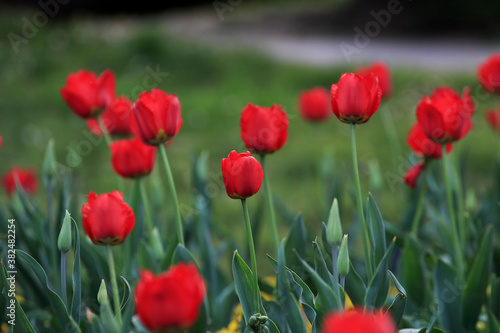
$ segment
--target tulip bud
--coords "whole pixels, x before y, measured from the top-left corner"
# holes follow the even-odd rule
[[[158,230],[155,226],[152,231],[151,240],[151,244],[153,251],[157,258],[158,259],[159,259],[163,258],[164,254],[164,249],[162,243],[162,241]]]
[[[350,263],[348,249],[348,236],[347,234],[343,236],[343,237],[340,248],[338,259],[338,268],[339,276],[341,277],[345,277],[349,274]]]
[[[58,238],[58,244],[57,244],[59,251],[63,253],[67,253],[71,248],[72,240],[71,217],[69,211],[68,213],[67,209],[66,212],[60,232]]]
[[[102,282],[101,283],[98,292],[97,299],[100,305],[104,305],[109,304],[109,299],[108,297],[106,285],[104,279],[100,281]]]
[[[50,139],[48,143],[45,153],[42,166],[42,178],[44,185],[45,186],[46,186],[52,181],[54,176],[55,176],[56,170],[56,165],[54,147],[54,140]]]
[[[339,213],[338,202],[336,198],[333,201],[330,211],[329,217],[327,223],[327,241],[333,246],[337,246],[341,243],[342,239],[342,227]]]

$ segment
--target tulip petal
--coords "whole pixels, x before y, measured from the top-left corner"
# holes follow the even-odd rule
[[[446,133],[444,121],[442,116],[440,112],[433,106],[428,98],[424,98],[424,100],[419,103],[417,107],[417,119],[428,138],[436,142],[441,143],[445,138]]]
[[[339,119],[344,122],[349,122],[360,123],[365,122],[371,111],[372,104],[374,103],[369,89],[373,87],[365,85],[363,78],[356,74],[347,73],[342,75],[338,83],[334,96],[332,95],[335,101],[337,111],[339,115]]]

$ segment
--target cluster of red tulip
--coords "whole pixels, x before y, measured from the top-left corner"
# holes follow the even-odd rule
[[[151,174],[158,149],[164,162],[176,214],[177,242],[184,244],[183,233],[175,189],[164,146],[176,136],[182,126],[181,107],[177,96],[158,89],[141,93],[137,101],[133,103],[125,97],[115,97],[115,77],[111,71],[105,71],[98,77],[93,73],[82,70],[68,76],[66,84],[61,90],[62,97],[75,114],[85,119],[92,134],[105,136],[109,144],[113,169],[120,177],[137,179]],[[242,202],[251,253],[254,281],[257,285],[257,268],[246,200],[258,192],[263,182],[268,200],[273,240],[277,253],[279,245],[270,186],[264,166],[265,156],[281,149],[288,138],[288,118],[281,106],[264,107],[248,104],[242,111],[240,121],[241,137],[249,152],[239,153],[233,150],[221,163],[222,175],[227,195]],[[461,96],[450,87],[439,87],[428,97],[424,96],[416,108],[416,122],[409,131],[407,142],[414,153],[424,160],[411,168],[404,177],[405,183],[417,189],[418,180],[431,160],[445,158],[452,149],[452,144],[465,136],[471,128],[475,107],[468,88],[464,88]],[[136,313],[144,326],[153,331],[190,328],[198,318],[200,306],[205,298],[205,284],[195,264],[179,264],[156,276],[148,271],[142,271],[135,292]],[[367,122],[377,111],[383,98],[389,97],[393,91],[391,75],[388,67],[382,63],[376,63],[371,67],[361,68],[355,73],[343,73],[337,84],[331,86],[330,95],[326,89],[319,87],[303,92],[298,99],[299,111],[303,119],[313,122],[328,120],[332,113],[342,122],[350,124],[353,135],[355,125]],[[120,191],[96,195],[93,191],[88,194],[88,202],[82,206],[83,228],[94,244],[109,247],[123,243],[136,224],[134,212],[124,200]],[[346,314],[336,313],[326,317],[322,332],[397,332],[394,323],[383,314],[354,311]],[[3,177],[3,186],[10,196],[18,185],[31,194],[37,191],[36,171],[14,167]],[[479,67],[478,78],[484,89],[491,93],[500,93],[500,55],[493,55]],[[500,131],[500,104],[497,111],[488,111],[486,117],[494,130]],[[356,180],[358,184],[358,207],[363,231],[364,225],[356,157],[354,155]],[[119,319],[119,302],[115,292],[115,311]],[[110,135],[131,137],[112,141]],[[154,229],[152,222],[147,220],[148,233]],[[260,162],[250,154],[259,155]]]

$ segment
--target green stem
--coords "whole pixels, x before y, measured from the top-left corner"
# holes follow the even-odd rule
[[[172,174],[168,160],[165,148],[163,144],[159,144],[159,148],[167,176],[169,188],[172,198],[174,202],[173,207],[174,205],[174,209],[176,224],[176,229],[178,238],[178,242],[182,245],[184,245],[184,239],[182,225],[181,217],[179,207],[177,195],[175,188],[174,180]]]
[[[411,234],[417,237],[418,235],[419,228],[424,205],[425,198],[425,194],[427,189],[427,183],[425,177],[426,173],[424,169],[421,176],[421,180],[419,189],[419,193],[417,207],[412,221],[411,228]]]
[[[459,275],[460,281],[464,283],[464,270],[463,255],[460,244],[457,221],[455,217],[455,212],[453,204],[453,199],[451,187],[448,173],[449,169],[449,165],[448,156],[446,152],[446,145],[444,144],[442,145],[443,175],[446,192],[449,215],[452,232],[452,241],[454,249],[455,254],[454,255]]]
[[[106,127],[105,126],[101,116],[100,114],[97,118],[99,125],[100,128],[106,143],[110,149],[112,142],[112,140]],[[124,186],[123,179],[118,175],[116,175],[118,186],[119,191],[123,193]]]
[[[271,229],[274,246],[275,250],[275,254],[277,254],[279,249],[279,240],[276,220],[272,192],[265,167],[265,156],[263,153],[261,156],[261,163],[264,170],[264,181],[265,193],[267,200],[270,217],[271,225]]]
[[[111,146],[112,142],[112,140],[106,127],[105,126],[101,116],[100,114],[97,118],[102,134],[109,148]]]
[[[463,190],[462,182],[458,168],[454,166],[453,174],[456,186],[456,192],[457,206],[458,214],[457,218],[458,226],[458,231],[460,239],[460,242],[465,249],[466,243],[466,232],[467,234],[465,220],[464,212],[465,214],[464,203],[464,197],[465,193]],[[459,155],[455,153],[457,156]]]
[[[257,264],[254,244],[251,226],[246,199],[241,199],[244,216],[247,232],[247,238],[250,251],[252,271],[253,271],[253,281],[254,285],[256,305],[260,303],[260,293],[258,285],[258,281]]]
[[[61,297],[64,304],[68,307],[67,296],[66,277],[67,257],[67,253],[61,253],[61,269],[60,273],[61,281]]]
[[[363,245],[363,250],[366,263],[367,267],[368,278],[369,280],[373,276],[373,272],[372,261],[370,255],[371,244],[365,219],[362,200],[361,188],[359,174],[357,155],[356,143],[355,124],[351,122],[351,145],[352,155],[353,169],[355,181],[356,188],[357,202],[357,206],[359,218],[361,226],[362,237]]]
[[[110,276],[112,287],[113,299],[117,324],[120,329],[122,325],[121,312],[120,301],[118,289],[117,280],[114,262],[112,250],[110,245],[106,245],[107,251],[107,253],[110,272]]]
[[[339,288],[339,283],[338,262],[338,257],[339,247],[335,244],[332,248],[332,254],[331,252],[332,258],[332,268],[333,280],[334,280],[333,284],[333,288],[334,292],[338,295],[340,295]]]
[[[143,206],[145,217],[145,223],[147,228],[148,234],[150,237],[152,234],[153,224],[150,209],[149,201],[147,195],[147,193],[144,186],[144,182],[138,179],[139,185],[141,198]]]
[[[57,244],[58,234],[56,228],[57,224],[53,216],[52,202],[53,194],[53,179],[50,179],[47,184],[46,190],[47,204],[47,211],[48,227],[50,234],[50,238],[53,244]],[[50,256],[51,263],[54,270],[52,274],[57,284],[57,275],[56,271],[57,263],[57,253],[58,251],[57,246],[52,246]]]

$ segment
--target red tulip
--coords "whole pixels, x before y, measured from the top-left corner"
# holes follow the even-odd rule
[[[139,281],[136,288],[134,297],[136,312],[142,324],[151,331],[158,332],[168,332],[189,330],[195,323],[199,315],[199,309],[205,297],[205,284],[195,265],[191,263],[187,264],[181,263],[172,267],[168,271],[156,276],[149,271],[145,271],[141,272]]]
[[[324,333],[383,333],[397,333],[397,329],[392,319],[387,315],[385,315],[381,312],[372,313],[361,310],[352,310],[345,313],[341,312],[337,312],[329,315],[325,318],[322,331]]]
[[[130,115],[132,106],[132,102],[126,97],[117,97],[101,115],[102,121],[109,135],[128,135],[132,134]],[[93,134],[101,136],[102,132],[97,119],[93,118],[89,118],[86,122],[87,126]]]
[[[497,110],[489,110],[486,114],[485,112],[485,117],[493,130],[496,131],[500,132],[500,105],[499,105]]]
[[[379,84],[382,91],[382,98],[389,97],[392,93],[393,87],[392,82],[392,78],[390,69],[385,63],[381,62],[374,62],[371,66],[367,67],[358,68],[356,71],[357,74],[364,76],[371,72],[375,75],[378,79]]]
[[[35,194],[37,190],[37,179],[36,172],[32,169],[28,169],[24,170],[20,168],[16,167],[12,167],[4,176],[2,182],[4,188],[7,194],[10,196],[16,191],[16,181],[21,188],[27,193],[31,194]]]
[[[283,111],[281,106],[274,105],[270,108],[256,106],[252,104],[248,104],[242,112],[240,122],[241,136],[247,148],[251,151],[260,154],[267,154],[272,153],[280,149],[286,142],[288,135],[288,119],[287,114]]]
[[[135,224],[135,217],[133,211],[128,204],[124,202],[122,193],[116,191],[109,193],[104,193],[98,196],[94,192],[90,192],[88,196],[88,203],[85,203],[82,207],[83,226],[84,230],[94,244],[101,245],[117,245],[122,243],[133,228]]]
[[[146,91],[140,94],[138,99],[134,104],[132,108],[132,127],[134,131],[144,142],[150,145],[159,145],[173,138],[179,131],[183,122],[181,116],[181,107],[177,96],[173,94],[169,95],[165,92],[159,89],[152,89],[151,93]]]
[[[491,93],[500,93],[500,54],[492,54],[486,61],[479,66],[478,71],[478,79],[480,83],[484,89]]]
[[[465,136],[473,125],[470,119],[474,112],[474,104],[470,96],[470,89],[465,88],[461,98],[455,91],[447,87],[442,87],[436,89],[430,98],[424,96],[422,101],[417,105],[417,119],[428,138],[440,144],[453,142],[459,140]]]
[[[156,149],[157,148],[144,144],[138,137],[131,140],[118,140],[113,142],[110,147],[111,151],[111,163],[116,173],[125,178],[137,178],[150,174],[154,166]]]
[[[113,72],[107,70],[98,77],[93,73],[85,70],[81,70],[76,73],[69,74],[67,78],[65,87],[60,90],[62,97],[75,114],[83,118],[95,117],[109,106],[115,97],[115,80]]]
[[[304,120],[314,122],[328,120],[331,114],[329,107],[329,99],[330,97],[327,90],[321,87],[318,87],[313,89],[302,92],[299,97],[299,112]]]
[[[420,163],[416,165],[415,165],[405,174],[404,179],[405,184],[413,188],[414,189],[416,188],[418,179],[420,175],[425,168],[425,164],[424,163]]]
[[[239,154],[234,150],[229,153],[228,158],[223,158],[221,164],[223,179],[228,196],[234,199],[245,199],[257,193],[261,186],[263,178],[263,170],[259,162],[248,152]]]
[[[346,73],[341,76],[338,84],[333,84],[331,90],[331,105],[333,112],[339,120],[345,123],[350,123],[359,124],[367,122],[370,118],[377,110],[380,104],[382,91],[378,83],[378,79],[373,73],[369,73],[363,76],[356,74]]]
[[[429,139],[423,130],[421,125],[417,122],[411,128],[407,138],[407,143],[416,155],[432,159],[438,159],[442,157],[442,150],[441,145]],[[445,150],[449,153],[452,149],[452,144],[448,143]]]

